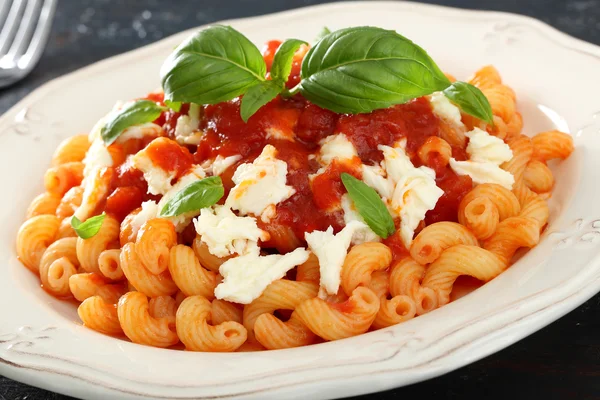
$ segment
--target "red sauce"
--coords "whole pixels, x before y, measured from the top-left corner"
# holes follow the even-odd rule
[[[361,163],[359,158],[355,158],[352,163],[341,163],[336,159],[326,168],[324,172],[314,177],[311,183],[314,200],[318,208],[325,210],[331,210],[340,207],[341,197],[347,192],[341,180],[341,173],[347,173],[361,179],[360,167]]]
[[[140,206],[143,200],[144,194],[139,187],[133,186],[126,186],[122,187],[117,187],[107,198],[105,209],[106,212],[112,214],[119,220],[123,219],[132,211]]]
[[[396,262],[408,256],[409,254],[408,250],[405,247],[398,233],[397,233],[390,236],[382,241],[385,245],[389,247],[392,252],[393,259],[392,260],[392,266]]]
[[[177,178],[185,174],[191,167],[194,161],[194,158],[187,148],[181,146],[175,141],[165,138],[159,138],[148,145],[145,150],[148,156],[156,166],[166,171],[175,172],[175,177]]]
[[[426,214],[425,221],[427,225],[442,221],[450,221],[457,222],[458,208],[462,199],[473,187],[471,178],[467,176],[457,176],[450,167],[446,167],[441,174],[436,175],[436,184],[445,192],[436,204],[435,208]]]

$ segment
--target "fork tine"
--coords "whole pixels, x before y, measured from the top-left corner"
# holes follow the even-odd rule
[[[1,2],[0,3],[0,26],[4,26],[4,22],[11,7],[10,7],[12,3],[12,0],[6,0]]]
[[[38,23],[31,39],[30,45],[27,49],[26,53],[22,56],[18,62],[18,66],[22,69],[31,68],[35,65],[41,56],[47,41],[52,23],[56,6],[56,0],[45,0],[41,10]]]
[[[8,58],[12,58],[16,64],[18,58],[22,55],[29,45],[32,37],[32,34],[38,23],[39,11],[41,4],[41,0],[28,0],[21,22],[12,44],[6,56]]]
[[[12,5],[9,12],[1,32],[0,33],[0,56],[6,54],[9,48],[12,43],[16,30],[18,27],[23,7],[25,4],[24,0],[15,0]]]

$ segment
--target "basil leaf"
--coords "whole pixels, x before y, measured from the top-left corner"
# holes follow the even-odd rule
[[[272,100],[282,91],[282,87],[278,83],[271,81],[265,81],[252,86],[242,98],[240,112],[242,118],[244,122],[247,122],[250,117],[263,106]]]
[[[315,42],[317,42],[323,38],[331,33],[331,31],[328,27],[324,26],[315,38]]]
[[[81,222],[76,216],[72,216],[71,221],[71,226],[75,231],[78,236],[83,239],[88,239],[96,235],[99,231],[101,227],[106,216],[103,212],[102,214],[89,218],[85,222]]]
[[[211,206],[218,202],[224,196],[224,188],[222,184],[221,178],[217,176],[213,176],[192,183],[180,191],[171,199],[165,205],[160,212],[158,216],[165,217],[177,216],[186,212],[195,211]]]
[[[461,109],[465,113],[487,122],[488,124],[493,125],[493,113],[489,102],[485,95],[476,87],[470,84],[463,82],[455,82],[443,91],[444,95]]]
[[[310,49],[303,61],[301,75],[302,79],[299,90],[305,98],[319,106],[340,113],[364,113],[402,103],[447,88],[451,84],[435,63],[424,50],[406,38],[395,32],[374,27],[356,27],[336,31],[326,36]]]
[[[132,126],[151,122],[157,119],[166,108],[161,106],[150,100],[139,100],[132,103],[128,103],[119,110],[111,114],[110,118],[101,131],[101,136],[106,146],[112,144],[124,130]]]
[[[167,107],[176,112],[179,112],[181,108],[182,104],[181,102],[174,102],[169,100],[165,100],[164,102]]]
[[[249,88],[257,83],[265,80],[266,70],[266,65],[258,48],[242,34],[228,26],[215,25],[198,32],[187,39],[166,59],[161,68],[161,81],[165,94],[165,98],[171,101],[192,102],[198,104],[214,104],[232,99],[246,92]]]
[[[385,239],[395,231],[395,227],[393,219],[383,201],[374,189],[370,187],[360,180],[347,173],[342,173],[341,178],[350,198],[353,202],[357,210],[370,228],[379,236]]]
[[[296,52],[303,44],[308,44],[304,41],[295,39],[289,39],[284,41],[277,50],[274,56],[270,74],[273,81],[278,81],[285,83],[290,75],[294,56]]]

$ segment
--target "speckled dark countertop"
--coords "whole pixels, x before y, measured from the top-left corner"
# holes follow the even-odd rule
[[[558,321],[503,351],[442,377],[404,388],[362,397],[360,399],[506,399],[600,399],[600,296],[597,296]],[[188,0],[60,0],[49,44],[39,65],[28,78],[14,86],[0,91],[0,114],[42,83],[61,75],[107,57],[137,48],[182,30],[218,20],[262,14],[319,3],[312,0],[214,0],[196,1]],[[424,2],[459,7],[513,12],[536,17],[569,34],[600,45],[600,0],[565,1],[561,0],[429,0]],[[0,400],[63,400],[68,398],[9,380],[0,376]]]

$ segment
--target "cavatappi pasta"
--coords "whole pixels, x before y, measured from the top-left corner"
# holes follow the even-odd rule
[[[277,97],[244,123],[240,118],[240,100],[204,106],[184,103],[178,111],[166,107],[154,122],[130,126],[112,143],[106,147],[99,136],[107,116],[88,134],[69,137],[58,147],[43,180],[45,191],[31,202],[15,242],[21,263],[40,277],[42,287],[53,296],[79,301],[78,313],[84,326],[105,334],[120,336],[143,345],[218,352],[249,351],[289,348],[346,338],[401,323],[447,304],[461,275],[487,282],[509,268],[517,249],[535,247],[548,221],[548,202],[556,179],[547,163],[566,159],[574,149],[571,135],[553,130],[528,136],[521,132],[523,123],[514,91],[503,82],[496,68],[487,65],[469,80],[487,96],[493,113],[493,126],[461,112],[440,93],[367,114],[341,115],[322,109],[299,97],[288,99]],[[344,171],[374,188],[394,218],[396,232],[383,240],[364,223],[339,179]],[[174,216],[160,217],[161,208],[185,186],[211,176],[219,176],[226,193],[218,204]],[[82,221],[106,212],[97,234],[84,239],[70,226],[73,215]],[[165,107],[162,92],[149,94],[146,99]],[[279,42],[270,42],[264,55],[268,65]],[[298,52],[291,76],[297,76],[304,50]]]

